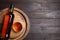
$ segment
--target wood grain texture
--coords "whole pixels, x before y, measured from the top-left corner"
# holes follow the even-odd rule
[[[23,40],[60,40],[60,30],[59,32],[60,28],[60,0],[13,0],[13,3],[16,5],[14,6],[24,11],[28,16],[30,20],[31,24],[31,28],[29,33],[25,39]],[[9,0],[0,0],[0,10],[1,10],[9,6],[10,2],[9,4]]]

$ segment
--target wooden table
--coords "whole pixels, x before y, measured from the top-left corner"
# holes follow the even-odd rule
[[[25,39],[23,40],[60,40],[60,0],[13,0],[13,3],[16,5],[14,6],[24,11],[28,16],[30,20],[31,24],[30,32],[29,33]],[[9,4],[9,0],[0,0],[0,10],[1,10],[9,6],[10,2]]]

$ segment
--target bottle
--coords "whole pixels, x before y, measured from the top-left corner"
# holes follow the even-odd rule
[[[3,23],[1,36],[1,40],[8,40],[10,36],[11,29],[13,22],[14,18],[14,14],[13,13],[14,8],[13,4],[11,4],[9,10],[8,8],[8,12],[6,14],[4,18],[4,22]]]

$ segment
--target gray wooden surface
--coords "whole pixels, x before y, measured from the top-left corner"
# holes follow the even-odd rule
[[[29,34],[27,36],[24,40],[60,40],[60,0],[13,0],[13,3],[16,5],[14,6],[24,11],[28,16],[30,20],[31,24],[31,26]],[[9,0],[0,0],[0,10],[1,10],[9,6]]]

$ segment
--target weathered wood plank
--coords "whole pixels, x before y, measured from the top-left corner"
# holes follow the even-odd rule
[[[29,40],[60,40],[60,33],[30,33],[29,35],[28,33],[27,39],[25,39],[26,40],[28,39]]]
[[[45,24],[48,25],[48,24],[51,24],[51,26],[54,25],[54,24],[58,26],[60,24],[60,19],[30,19],[31,24]],[[46,26],[44,25],[44,26]],[[47,24],[46,23],[47,23]]]

